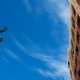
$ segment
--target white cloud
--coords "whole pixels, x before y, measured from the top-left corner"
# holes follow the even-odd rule
[[[41,16],[44,12],[45,9],[49,14],[49,17],[55,21],[56,22],[61,20],[63,23],[68,25],[69,23],[69,7],[66,1],[67,0],[62,1],[64,0],[57,0],[59,1],[55,0],[37,0],[39,1],[35,0],[34,2],[35,4],[35,8],[32,8],[32,6],[29,1],[30,0],[24,0],[24,2],[28,11],[34,11],[36,15],[41,14]],[[38,17],[38,16],[37,15],[37,17]]]
[[[60,21],[60,19],[63,23],[68,25],[69,23],[69,7],[66,1],[67,0],[62,1],[64,0],[57,0],[59,1],[55,0],[41,0],[37,1],[37,0],[34,1],[35,5],[35,8],[32,8],[32,6],[29,1],[30,0],[23,0],[25,4],[28,11],[34,11],[36,15],[38,14],[41,14],[41,16],[45,9],[49,14],[50,18],[52,18],[56,23],[56,21]],[[37,13],[37,14],[36,14],[36,13]]]
[[[69,7],[64,4],[65,3],[59,2],[61,3],[57,6],[59,7],[58,16],[63,20],[61,21],[65,22],[65,25],[67,23],[68,25],[69,21]]]
[[[45,9],[49,14],[50,19],[51,19],[56,23],[56,26],[54,26],[55,24],[53,24],[53,29],[52,29],[51,33],[51,37],[54,37],[52,38],[59,42],[60,40],[60,36],[61,36],[65,37],[63,39],[68,42],[68,34],[67,30],[65,26],[66,23],[68,28],[69,28],[69,6],[66,1],[67,0],[57,0],[59,1],[55,0],[44,0],[43,3],[44,3]],[[62,22],[64,24],[59,24],[58,22]],[[63,35],[60,35],[61,34]]]
[[[52,18],[56,21],[57,20],[60,18],[63,23],[68,24],[69,22],[69,7],[66,2],[62,0],[57,0],[59,1],[55,0],[48,0],[44,1],[44,2],[46,10],[47,11],[48,11],[51,17]]]
[[[68,70],[67,65],[66,61],[65,63],[64,60],[62,62],[59,58],[58,60],[53,58],[52,56],[44,55],[46,54],[42,54],[38,53],[40,54],[31,54],[31,56],[36,58],[44,62],[45,62],[45,63],[49,69],[47,70],[43,70],[39,68],[35,70],[39,71],[38,72],[44,76],[54,78],[58,77],[59,78],[65,76],[66,76],[67,80],[69,80],[70,79]]]
[[[56,76],[51,72],[47,70],[48,71],[45,71],[41,69],[36,69],[36,71],[37,71],[42,75],[45,77],[46,75],[46,77],[50,77],[54,79],[55,79]]]

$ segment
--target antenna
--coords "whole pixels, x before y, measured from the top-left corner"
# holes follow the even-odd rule
[[[67,29],[68,34],[69,36],[69,31],[67,25],[65,23],[65,25]]]
[[[69,4],[68,0],[66,0],[67,4],[69,5]]]

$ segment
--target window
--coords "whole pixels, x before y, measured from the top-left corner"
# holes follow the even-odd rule
[[[76,77],[76,68],[74,71]]]
[[[74,51],[74,46],[72,41],[72,48]]]
[[[75,21],[73,17],[72,18],[72,25],[75,29]]]
[[[74,51],[71,52],[72,56],[72,60],[74,57]]]
[[[74,16],[76,15],[76,12],[74,7],[72,5],[72,8]]]
[[[78,31],[77,34],[77,40],[79,44],[79,36],[80,38]]]
[[[76,68],[78,64],[77,59],[76,58],[75,60]]]
[[[79,51],[77,46],[76,49],[77,57],[79,55]]]
[[[74,41],[74,35],[75,37],[73,30],[72,32],[73,39]]]
[[[68,67],[70,67],[70,64],[68,60]]]
[[[80,17],[78,16],[77,22],[79,27],[80,27]]]
[[[80,68],[78,72],[79,78],[80,76]]]
[[[78,1],[78,4],[80,4],[80,0],[76,0]]]
[[[79,37],[79,43],[80,41],[80,35]]]

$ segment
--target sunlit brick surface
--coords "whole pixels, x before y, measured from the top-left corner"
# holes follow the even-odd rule
[[[69,56],[67,58],[68,66],[70,74],[71,80],[80,80],[80,16],[79,18],[80,14],[80,4],[78,0],[70,0],[69,5],[69,47],[67,56]]]

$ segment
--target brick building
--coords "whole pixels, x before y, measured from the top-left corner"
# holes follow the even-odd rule
[[[69,48],[67,52],[68,52],[67,56],[69,56],[67,58],[68,66],[70,74],[71,80],[80,80],[80,0],[69,0]]]

